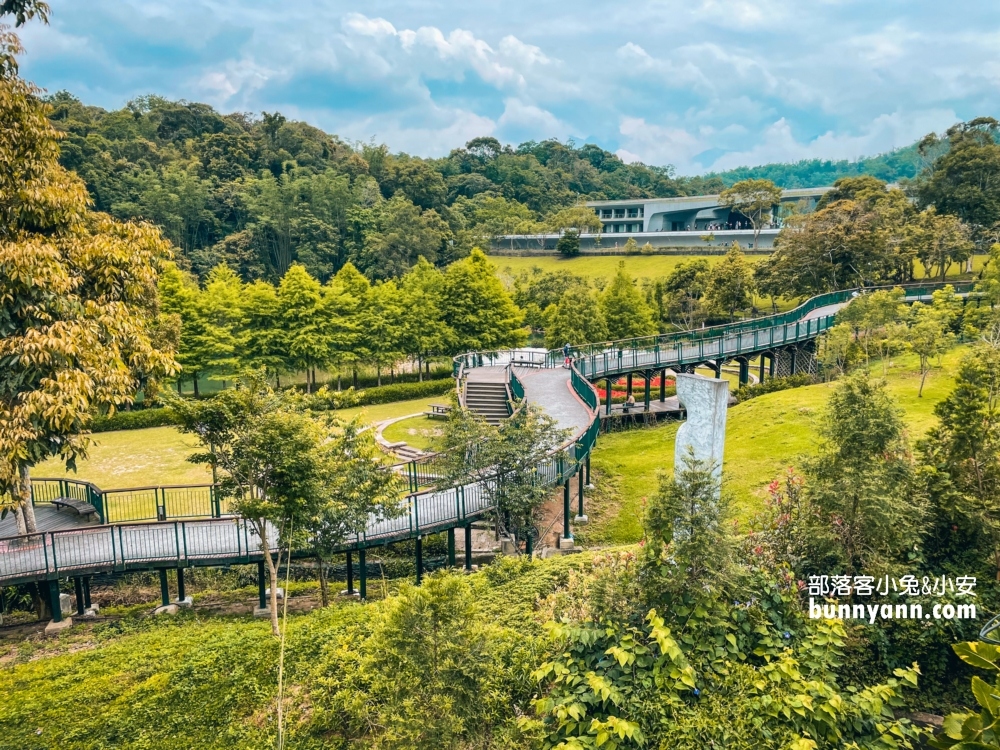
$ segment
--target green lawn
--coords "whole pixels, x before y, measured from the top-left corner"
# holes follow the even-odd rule
[[[565,271],[581,276],[594,278],[599,277],[609,280],[616,273],[619,261],[624,261],[627,272],[635,279],[655,278],[667,275],[679,264],[696,258],[702,258],[713,264],[722,259],[722,255],[692,255],[579,256],[568,259],[557,256],[538,256],[534,257],[492,256],[491,259],[501,274],[515,275],[523,271],[528,272],[537,267],[544,272]],[[988,256],[978,254],[974,259],[974,272],[981,270]],[[914,267],[916,279],[924,276],[921,264],[916,263]],[[756,262],[765,256],[753,255],[748,257],[751,262]],[[959,266],[952,268],[952,276],[958,276]]]
[[[426,451],[435,451],[438,440],[442,434],[443,420],[420,416],[398,422],[387,427],[383,432],[383,437],[390,442],[397,442],[404,441],[411,446]]]
[[[180,433],[174,426],[145,429],[105,432],[94,435],[89,459],[78,461],[78,472],[67,471],[58,460],[50,460],[36,466],[32,472],[34,477],[69,478],[89,481],[104,489],[160,485],[199,484],[211,482],[211,472],[206,466],[191,464],[186,460],[187,456],[199,449],[197,438]],[[447,402],[446,395],[399,402],[346,409],[337,414],[348,419],[359,414],[367,423],[425,411],[430,403]]]
[[[182,434],[177,428],[167,426],[145,429],[105,432],[94,435],[89,459],[78,461],[78,472],[68,472],[58,460],[50,460],[36,466],[31,473],[35,477],[69,478],[87,480],[104,489],[157,485],[196,484],[211,482],[211,473],[207,467],[186,462],[187,456],[198,450],[198,441],[193,435]]]
[[[732,495],[737,517],[747,517],[761,506],[768,483],[803,456],[815,452],[817,445],[816,422],[836,383],[808,386],[764,395],[733,407],[728,416],[724,470],[727,488]],[[648,429],[602,435],[591,461],[598,483],[588,514],[593,522],[581,532],[590,543],[626,543],[641,538],[641,512],[643,498],[656,491],[658,471],[672,471],[675,436],[678,424],[673,422]],[[896,358],[888,372],[889,389],[904,410],[911,440],[917,440],[936,422],[932,409],[952,388],[955,365],[967,349],[960,346],[944,356],[941,366],[928,375],[923,398],[918,398],[919,373],[916,357],[909,355]],[[882,366],[878,363],[872,366],[873,373],[881,376]]]

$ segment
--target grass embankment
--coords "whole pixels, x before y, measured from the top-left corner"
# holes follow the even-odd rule
[[[248,617],[209,617],[188,610],[173,618],[130,618],[89,626],[77,626],[53,639],[37,640],[35,650],[19,644],[0,655],[7,667],[0,671],[0,688],[7,699],[0,703],[0,748],[79,750],[114,747],[120,750],[157,750],[169,748],[248,750],[275,746],[278,641],[270,635],[268,623]],[[313,728],[312,719],[322,720],[330,698],[324,691],[334,672],[359,668],[351,653],[358,640],[381,616],[383,605],[339,601],[329,608],[299,615],[289,614],[285,665],[288,750],[340,746],[339,740]],[[571,569],[580,567],[590,556],[578,555],[523,565],[513,560],[468,578],[475,607],[468,617],[508,634],[507,639],[523,651],[540,642],[542,614],[536,612],[536,602],[567,580]]]
[[[824,383],[763,395],[731,408],[728,414],[724,472],[737,517],[747,518],[761,507],[769,483],[804,456],[815,453],[818,444],[817,421],[836,383]],[[591,463],[598,487],[589,503],[590,526],[580,528],[579,534],[584,543],[632,543],[641,538],[642,500],[656,491],[658,471],[672,472],[677,422],[646,429],[601,435]],[[952,372],[967,348],[958,347],[945,354],[940,365],[927,378],[922,399],[917,397],[920,375],[915,355],[895,357],[887,375],[888,387],[903,411],[913,442],[936,423],[932,408],[949,393],[953,385]],[[877,377],[882,375],[882,363],[873,363],[871,370]]]
[[[710,265],[719,262],[723,256],[692,253],[687,255],[635,255],[577,256],[573,258],[564,258],[557,256],[528,256],[522,257],[494,256],[490,258],[501,274],[515,275],[521,272],[530,272],[536,267],[545,272],[563,271],[590,278],[602,277],[609,281],[616,273],[619,261],[624,261],[627,273],[637,280],[667,276],[680,263],[698,258],[707,260]],[[978,254],[974,259],[974,273],[978,273],[982,268],[988,256]],[[914,271],[916,279],[924,278],[923,266],[915,262]],[[951,270],[950,277],[960,277],[961,266],[955,265]],[[748,257],[752,263],[765,256],[755,255]]]
[[[89,459],[78,461],[78,472],[67,471],[61,462],[53,459],[37,465],[31,473],[36,477],[79,479],[89,481],[104,489],[159,485],[202,484],[212,481],[209,467],[188,463],[187,456],[200,450],[197,439],[190,435],[182,434],[176,427],[158,427],[146,429],[104,432],[94,435]],[[372,422],[425,411],[430,403],[442,402],[446,398],[439,396],[339,410],[336,414],[346,420],[360,415],[363,421]]]
[[[433,419],[423,416],[418,416],[395,423],[387,427],[383,432],[383,437],[390,442],[397,442],[404,441],[409,445],[420,450],[427,451],[436,450],[440,439],[443,433],[443,421],[439,419]]]

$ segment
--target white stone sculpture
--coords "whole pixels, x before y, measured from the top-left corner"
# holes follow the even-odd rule
[[[695,374],[677,373],[676,378],[676,391],[678,399],[687,412],[687,418],[678,430],[675,442],[675,476],[680,475],[691,450],[695,459],[709,463],[717,480],[721,480],[727,411],[729,398],[729,385],[727,380],[709,378]]]

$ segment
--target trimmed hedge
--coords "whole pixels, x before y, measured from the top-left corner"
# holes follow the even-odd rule
[[[799,374],[791,376],[769,379],[761,383],[746,385],[736,390],[734,394],[736,401],[740,403],[758,396],[770,393],[817,383],[820,379],[815,376],[807,374]]]
[[[140,429],[178,424],[173,410],[168,407],[159,407],[125,411],[120,411],[109,417],[99,416],[94,418],[91,430],[95,433],[110,431]]]
[[[455,388],[455,382],[452,377],[413,383],[398,383],[356,391],[352,388],[340,391],[332,390],[325,386],[310,396],[305,396],[308,407],[318,410],[333,410],[358,406],[381,404],[447,394]]]

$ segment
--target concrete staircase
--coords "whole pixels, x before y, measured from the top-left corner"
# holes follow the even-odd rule
[[[509,416],[507,388],[506,384],[502,382],[489,382],[466,380],[464,398],[466,408],[483,418],[488,424],[497,425]]]

